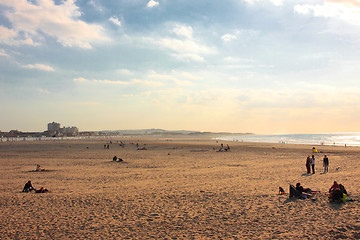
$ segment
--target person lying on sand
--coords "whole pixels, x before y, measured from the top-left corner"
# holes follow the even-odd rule
[[[314,191],[309,188],[303,188],[300,183],[297,183],[296,186],[296,190],[303,195],[311,197],[316,193],[319,191]]]
[[[35,193],[45,193],[49,191],[43,187],[39,188],[41,189],[35,191]]]
[[[32,185],[31,181],[29,180],[25,185],[22,191],[23,192],[31,192],[33,189],[35,192],[35,189]]]

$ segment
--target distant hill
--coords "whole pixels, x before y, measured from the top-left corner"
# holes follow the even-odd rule
[[[180,130],[174,130],[154,129],[139,129],[135,130],[107,130],[99,131],[97,132],[102,134],[121,135],[244,135],[253,134],[251,133],[240,133],[220,132],[202,132],[198,131]]]

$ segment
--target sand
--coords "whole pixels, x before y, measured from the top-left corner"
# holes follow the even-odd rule
[[[334,180],[344,184],[351,198],[359,200],[360,147],[316,146],[321,153],[316,154],[316,174],[307,175],[305,165],[306,156],[312,153],[312,146],[306,145],[274,144],[215,141],[210,139],[149,139],[137,137],[133,138],[113,139],[109,149],[104,149],[105,140],[0,143],[0,182],[2,189],[0,196],[0,239],[334,239],[341,238],[360,239],[359,201],[336,204],[328,202],[327,193]],[[303,186],[322,191],[313,199],[288,199],[289,183],[301,182]],[[44,187],[51,191],[47,193],[21,193],[22,188],[29,179],[36,188]],[[324,175],[321,162],[324,154],[328,154],[330,163],[329,172]],[[232,147],[230,152],[217,152],[221,142]],[[50,171],[34,172],[37,164]],[[141,148],[145,143],[147,150],[138,150],[135,144],[138,139]],[[285,188],[286,195],[278,195],[278,186]],[[111,161],[114,155],[123,159],[122,163]],[[126,141],[125,148],[119,146],[119,140]]]

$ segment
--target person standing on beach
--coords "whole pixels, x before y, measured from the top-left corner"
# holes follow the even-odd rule
[[[324,169],[324,173],[327,172],[328,172],[329,161],[327,155],[324,155],[323,162]]]
[[[307,174],[310,174],[311,172],[310,168],[311,162],[310,156],[308,155],[306,160],[306,164]]]
[[[315,159],[314,155],[312,155],[311,162],[312,169],[312,173],[315,174]]]

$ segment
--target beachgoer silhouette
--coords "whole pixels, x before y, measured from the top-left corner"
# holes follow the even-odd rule
[[[324,173],[327,172],[328,172],[329,160],[327,156],[328,155],[324,155],[323,162],[324,169]]]
[[[23,192],[31,192],[32,190],[36,190],[35,189],[32,185],[31,181],[29,180],[25,185],[22,191]]]
[[[315,159],[314,155],[312,155],[311,162],[312,169],[312,173],[315,174]]]
[[[310,174],[311,172],[310,168],[311,164],[311,160],[309,155],[308,155],[306,160],[306,164],[307,174]]]

